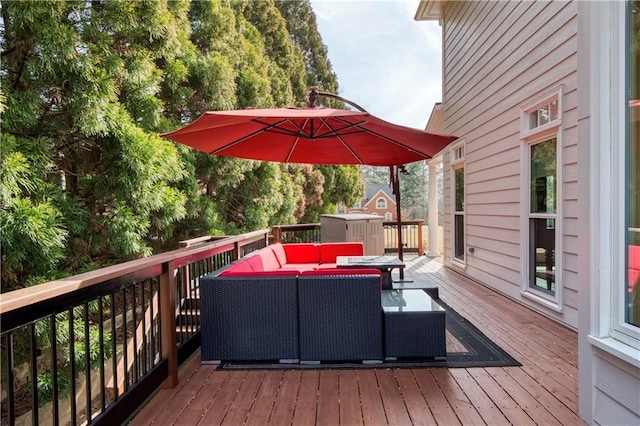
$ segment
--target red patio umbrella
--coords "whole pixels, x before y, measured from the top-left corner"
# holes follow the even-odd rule
[[[362,164],[376,166],[399,165],[430,158],[456,138],[392,124],[364,112],[315,107],[299,108],[250,109],[226,111],[208,111],[189,125],[163,136],[207,153],[229,157],[268,161],[333,165]]]
[[[208,111],[189,125],[162,136],[210,154],[238,158],[267,161],[311,164],[338,165],[356,164],[391,167],[391,180],[398,206],[400,198],[398,180],[399,167],[407,163],[431,158],[456,138],[452,136],[434,133],[393,124],[371,115],[355,104],[337,96],[311,90],[310,97],[312,106],[317,95],[337,98],[355,106],[363,111],[340,110],[313,106],[301,108],[248,109],[224,111]],[[398,214],[398,251],[402,260],[402,248],[399,212]]]

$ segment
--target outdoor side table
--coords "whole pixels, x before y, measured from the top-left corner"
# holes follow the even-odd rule
[[[382,274],[382,290],[389,290],[393,289],[393,283],[391,274],[393,269],[396,268],[402,269],[405,267],[405,263],[395,256],[337,256],[336,261],[336,268],[353,268],[357,269],[366,268],[372,268],[380,270]]]
[[[446,347],[445,310],[427,295],[423,290],[416,289],[406,290],[383,290],[381,300],[384,316],[385,346],[385,359],[392,360],[400,357],[417,358],[446,357]]]

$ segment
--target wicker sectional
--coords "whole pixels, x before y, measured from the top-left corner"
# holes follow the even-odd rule
[[[326,244],[278,244],[270,246],[240,260],[224,270],[208,275],[201,280],[202,348],[202,362],[210,362],[224,360],[247,361],[270,360],[284,362],[368,361],[383,361],[383,338],[381,298],[381,273],[375,269],[351,270],[335,268],[335,256],[363,255],[363,243],[331,243]]]

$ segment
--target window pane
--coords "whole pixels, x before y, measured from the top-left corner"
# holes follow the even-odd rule
[[[460,260],[464,260],[464,216],[461,214],[454,214],[454,234],[455,232],[454,241],[454,257]]]
[[[460,168],[455,170],[455,211],[461,212],[464,211],[464,168]]]
[[[540,125],[541,125],[549,123],[549,109],[548,105],[544,106],[539,109],[539,114],[540,118],[539,119]]]
[[[627,72],[629,86],[628,90],[629,96],[628,103],[629,107],[627,133],[628,137],[627,144],[627,177],[626,182],[628,246],[627,255],[627,264],[628,270],[626,288],[626,304],[625,321],[636,326],[640,326],[640,169],[640,51],[640,1],[629,1],[629,28],[630,32],[628,40],[630,41]]]
[[[550,120],[552,121],[558,119],[558,101],[556,100],[550,104]]]
[[[552,214],[556,212],[556,139],[554,138],[531,146],[531,213],[547,213]]]
[[[529,286],[535,288],[545,290],[555,294],[555,219],[530,219],[530,240],[531,244],[530,253],[530,263]]]

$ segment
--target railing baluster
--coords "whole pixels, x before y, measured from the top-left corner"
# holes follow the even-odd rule
[[[111,327],[112,365],[113,386],[114,398],[114,402],[119,399],[119,384],[118,379],[117,356],[117,340],[116,317],[116,293],[112,292],[110,295],[111,303]]]
[[[155,280],[150,281],[150,313],[151,329],[150,341],[151,347],[151,367],[155,366],[156,358],[156,324],[157,324],[154,313],[154,301],[156,292],[154,286],[155,288]]]
[[[69,320],[69,338],[70,368],[70,394],[71,424],[73,425],[77,424],[76,392],[76,374],[75,351],[75,341],[74,318],[74,309],[73,307],[68,310]]]
[[[122,311],[122,315],[123,319],[122,324],[122,336],[123,361],[123,365],[124,392],[127,392],[129,388],[129,375],[127,345],[127,292],[126,288],[122,288],[122,302],[123,306]]]
[[[85,363],[85,371],[86,403],[85,412],[86,410],[87,423],[91,424],[92,412],[91,377],[90,338],[89,309],[89,304],[85,301],[83,314],[84,330]]]
[[[52,387],[53,421],[55,425],[59,424],[59,403],[58,374],[58,370],[57,361],[58,357],[57,350],[57,320],[56,315],[54,312],[51,316],[50,325],[50,331],[52,366]]]
[[[185,286],[185,283],[193,273],[193,264],[190,264],[185,267],[180,268],[176,277],[178,281],[176,288],[176,303],[175,308],[178,313],[176,321],[176,331],[178,334],[176,337],[177,343],[182,344],[183,340],[184,319],[182,315],[178,314],[181,312],[181,304],[183,292],[182,290]]]
[[[100,360],[99,369],[100,391],[100,406],[102,412],[106,408],[105,390],[105,367],[104,362],[105,358],[104,343],[104,314],[103,297],[98,297],[98,322],[99,354]]]
[[[6,358],[7,376],[7,389],[10,390],[14,389],[14,350],[13,337],[14,339],[13,331],[6,333],[5,338],[6,343],[5,345],[7,352]],[[8,394],[7,415],[10,426],[15,424],[15,393],[9,390]]]
[[[145,280],[141,285],[141,294],[142,316],[141,320],[142,328],[142,357],[141,372],[143,377],[147,373],[148,369],[147,341],[146,315],[147,314],[146,305],[146,300],[145,296],[147,280]]]
[[[35,322],[29,325],[30,336],[31,362],[31,374],[32,408],[32,425],[37,426],[39,422],[38,386],[37,385],[37,344],[35,328]]]
[[[132,331],[133,351],[132,349],[133,357],[133,377],[132,382],[137,383],[139,379],[138,347],[137,340],[137,299],[137,290],[139,286],[138,284],[134,284],[131,288],[132,298],[131,302],[132,312]]]

